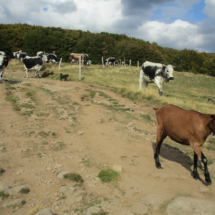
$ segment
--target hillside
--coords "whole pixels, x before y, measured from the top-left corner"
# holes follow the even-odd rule
[[[60,215],[65,214],[82,215],[84,210],[93,206],[101,208],[100,215],[108,214],[115,215],[129,215],[140,214],[159,215],[166,214],[166,207],[174,198],[181,196],[205,199],[215,201],[215,187],[213,183],[210,187],[205,186],[203,172],[199,169],[201,180],[194,180],[191,175],[192,167],[192,150],[188,147],[177,144],[168,139],[165,140],[161,150],[161,162],[164,169],[156,169],[153,157],[153,147],[156,137],[156,125],[153,104],[148,100],[135,102],[116,93],[111,88],[95,84],[71,80],[67,82],[46,78],[37,79],[33,78],[23,79],[23,71],[19,68],[14,71],[9,67],[5,73],[4,81],[0,83],[1,94],[0,153],[1,168],[5,170],[0,176],[1,182],[6,184],[12,188],[23,185],[30,189],[29,193],[10,192],[8,197],[2,195],[0,207],[14,200],[21,199],[21,204],[0,209],[0,214],[16,215],[33,214],[39,209],[48,207],[56,214]],[[120,175],[118,179],[109,183],[104,183],[97,177],[99,172],[107,168],[113,168],[119,171]],[[79,174],[83,179],[84,183],[78,183],[65,179],[61,179],[56,175],[63,171]],[[214,182],[215,172],[214,155],[213,150],[205,148],[203,150],[210,161],[209,169]],[[210,145],[209,140],[213,138],[209,136],[206,145]]]
[[[186,49],[182,50],[178,50],[160,46],[154,42],[153,43],[135,38],[131,38],[125,35],[114,34],[106,32],[96,33],[87,32],[79,30],[61,29],[63,28],[35,26],[20,23],[18,24],[0,24],[0,45],[1,43],[0,51],[4,51],[11,57],[13,57],[13,52],[20,50],[27,53],[30,56],[35,56],[38,51],[42,51],[49,53],[55,52],[59,59],[62,58],[64,62],[69,62],[70,53],[84,53],[88,54],[93,64],[101,64],[101,58],[116,57],[117,60],[125,61],[128,65],[131,59],[132,66],[136,66],[138,61],[141,64],[146,61],[157,62],[165,64],[170,64],[174,65],[177,71],[190,72],[197,74],[206,74],[211,76],[215,76],[215,57],[204,52],[199,52],[195,50],[190,50]]]

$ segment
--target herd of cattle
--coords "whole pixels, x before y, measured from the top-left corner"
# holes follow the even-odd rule
[[[140,71],[139,82],[139,89],[143,88],[142,87],[142,81],[147,88],[148,83],[154,83],[157,85],[159,94],[161,95],[163,94],[162,89],[164,83],[174,79],[173,73],[175,68],[171,65],[166,65],[159,63],[155,63],[147,61],[143,63]],[[41,70],[42,66],[49,62],[50,63],[58,63],[58,59],[56,53],[45,53],[41,51],[37,51],[36,56],[28,56],[25,52],[19,51],[13,52],[13,57],[19,61],[23,62],[26,74],[25,77],[28,78],[28,71],[34,68],[35,72],[35,77],[40,77],[39,72]],[[81,62],[86,65],[91,65],[91,61],[88,54],[70,53],[69,59],[71,63],[76,63]],[[0,80],[1,80],[5,69],[9,63],[9,59],[5,52],[0,51]],[[110,57],[105,60],[106,66],[111,65],[119,65],[119,61],[114,57]]]
[[[166,65],[159,63],[155,63],[147,61],[143,63],[140,71],[139,82],[139,89],[143,88],[142,87],[142,81],[147,88],[148,83],[154,83],[157,85],[159,94],[161,95],[163,94],[162,89],[164,83],[174,79],[173,73],[175,68],[171,65]],[[49,62],[50,63],[58,63],[58,59],[56,53],[45,53],[41,51],[37,51],[36,56],[28,56],[25,52],[19,51],[13,52],[13,57],[19,61],[23,62],[25,70],[25,77],[28,78],[28,71],[34,68],[35,72],[35,77],[40,77],[39,72],[41,70],[42,66]],[[71,63],[76,63],[81,62],[86,65],[91,65],[91,61],[88,54],[70,53],[69,59]],[[0,80],[2,79],[4,71],[7,66],[9,62],[8,56],[2,51],[0,51]],[[110,57],[105,60],[106,66],[111,65],[119,65],[119,61],[114,57]],[[123,65],[124,61],[122,64]]]

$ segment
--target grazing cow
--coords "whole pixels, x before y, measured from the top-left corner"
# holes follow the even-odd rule
[[[33,69],[35,69],[35,77],[40,77],[39,74],[39,72],[43,65],[48,62],[47,56],[45,55],[41,56],[43,57],[35,56],[37,57],[31,57],[27,56],[27,57],[23,59],[24,66],[26,70],[26,76],[24,76],[28,78],[28,70]]]
[[[71,63],[78,62],[79,62],[79,61],[81,57],[81,61],[85,64],[88,62],[89,58],[88,54],[81,54],[75,53],[71,53],[69,59],[71,62]]]
[[[86,63],[86,65],[90,66],[92,63],[91,59],[90,61],[89,59]]]
[[[110,57],[106,59],[105,62],[106,66],[111,65],[113,65],[114,67],[116,60],[116,58],[114,57]]]
[[[6,52],[0,51],[0,80],[1,82],[5,69],[7,66],[9,62],[9,59],[5,53]]]
[[[166,65],[159,63],[155,63],[147,61],[145,62],[144,62],[140,71],[139,84],[139,89],[141,89],[143,80],[144,80],[144,84],[146,88],[148,85],[148,83],[153,83],[153,82],[157,85],[159,94],[161,95],[163,94],[162,89],[164,83],[169,81],[170,80],[174,80],[173,74],[174,70],[174,67],[171,65]]]
[[[211,181],[207,166],[207,160],[200,148],[204,143],[206,139],[212,131],[215,135],[215,114],[203,114],[193,110],[185,110],[173,105],[169,104],[163,106],[159,108],[153,108],[156,110],[157,124],[157,137],[155,145],[155,155],[154,153],[155,164],[157,168],[161,168],[161,163],[160,165],[159,157],[161,145],[164,139],[168,136],[173,140],[177,142],[182,144],[189,145],[193,148],[194,152],[194,166],[192,174],[194,179],[199,179],[199,175],[197,171],[197,161],[199,157],[204,165],[204,171],[205,181],[209,184],[211,184]]]
[[[22,50],[18,50],[20,51],[13,52],[13,55],[15,59],[19,59],[19,54],[22,53]]]
[[[58,60],[56,54],[50,53],[46,53],[48,60],[48,62],[53,63],[57,63]]]
[[[38,51],[36,54],[36,56],[38,56],[42,57],[44,53],[43,51]]]
[[[18,56],[19,61],[21,61],[28,55],[24,52],[22,52],[18,54],[19,58]]]
[[[61,82],[63,78],[65,81],[69,81],[66,79],[70,76],[67,74],[62,74],[61,72],[60,76],[60,80]]]

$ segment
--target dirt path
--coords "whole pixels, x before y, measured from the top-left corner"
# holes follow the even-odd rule
[[[215,189],[214,184],[208,188],[200,181],[194,180],[190,175],[192,160],[179,151],[167,146],[162,146],[161,159],[163,169],[159,170],[155,168],[153,156],[153,146],[156,136],[155,116],[151,106],[144,103],[135,104],[131,101],[116,94],[107,88],[90,84],[75,82],[65,82],[43,79],[24,79],[20,84],[7,84],[1,82],[0,87],[1,92],[0,97],[1,116],[0,129],[0,167],[6,170],[0,177],[0,181],[5,183],[12,187],[20,185],[27,185],[31,191],[27,194],[20,194],[3,199],[0,203],[2,205],[16,198],[23,198],[26,203],[21,206],[0,209],[0,214],[10,214],[22,215],[26,214],[34,208],[38,206],[51,208],[53,212],[59,215],[64,214],[81,214],[82,210],[92,205],[99,206],[111,215],[134,214],[133,207],[135,203],[145,203],[148,207],[148,214],[165,214],[164,210],[167,202],[180,195],[206,199],[215,200]],[[68,171],[80,174],[84,180],[82,187],[76,187],[84,193],[79,199],[77,196],[73,198],[63,197],[59,190],[62,185],[75,186],[74,182],[58,178],[56,174],[62,171]],[[99,171],[108,167],[113,168],[113,165],[120,165],[122,169],[119,180],[106,184],[101,182],[97,177]],[[8,91],[20,99],[16,102],[22,110],[15,111],[11,102],[5,100]],[[151,193],[159,198],[159,205],[155,208],[143,198]],[[201,178],[204,178],[201,172]]]

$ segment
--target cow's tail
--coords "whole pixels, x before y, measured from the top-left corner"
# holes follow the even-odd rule
[[[139,83],[139,90],[143,89],[142,88],[143,76],[143,71],[142,66],[140,70]]]

